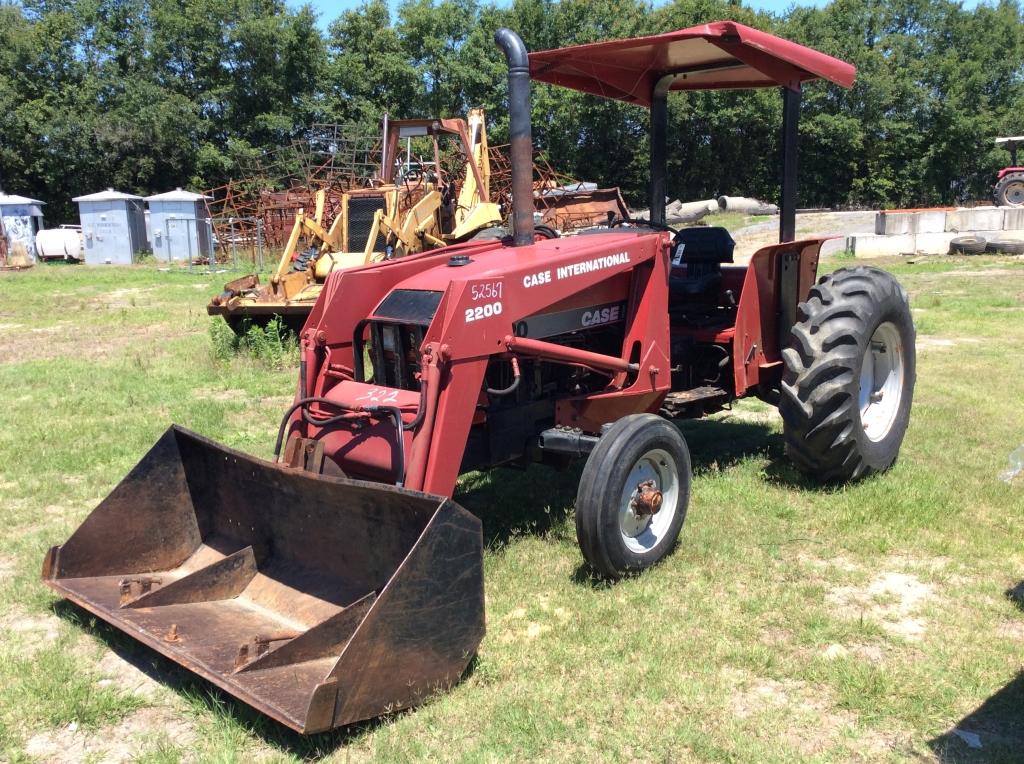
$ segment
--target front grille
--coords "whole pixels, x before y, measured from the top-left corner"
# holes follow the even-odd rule
[[[386,203],[384,197],[349,198],[349,250],[354,252],[365,251],[368,238],[370,234],[375,213],[378,210],[386,211]],[[379,231],[377,238],[371,251],[378,252],[383,252],[385,245],[385,238]]]

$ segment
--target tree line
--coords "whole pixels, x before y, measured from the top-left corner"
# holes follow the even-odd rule
[[[311,7],[291,8],[282,0],[25,0],[0,3],[0,186],[47,202],[50,221],[75,218],[71,197],[112,186],[143,195],[182,186],[208,189],[238,174],[246,159],[289,142],[314,122],[352,123],[371,133],[385,111],[393,117],[460,116],[472,105],[487,108],[492,144],[507,135],[505,66],[491,38],[499,25],[517,29],[531,50],[659,32],[729,18],[795,40],[855,64],[858,82],[848,91],[819,82],[804,87],[799,201],[802,206],[924,206],[989,197],[997,168],[1008,164],[1008,156],[992,142],[996,136],[1024,133],[1024,27],[1018,0],[1003,0],[969,9],[949,0],[834,0],[822,8],[798,7],[778,16],[722,0],[679,0],[655,6],[643,0],[516,0],[508,6],[474,0],[402,0],[393,16],[385,0],[370,0],[330,21],[324,31]],[[668,194],[683,200],[738,193],[772,199],[778,194],[781,99],[775,89],[674,94],[670,99]],[[647,110],[541,84],[534,84],[534,144],[558,170],[605,185],[620,185],[630,202],[643,204],[647,172]]]

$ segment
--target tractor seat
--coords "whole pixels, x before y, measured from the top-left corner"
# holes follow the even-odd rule
[[[670,301],[681,300],[701,296],[718,289],[722,280],[721,263],[732,263],[735,243],[727,230],[721,227],[695,227],[680,229],[674,236],[672,266],[669,282]]]

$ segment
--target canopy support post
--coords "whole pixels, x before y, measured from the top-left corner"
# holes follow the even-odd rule
[[[781,199],[780,204],[780,242],[786,242],[795,240],[796,225],[795,221],[797,194],[797,177],[798,129],[800,112],[801,94],[799,83],[794,88],[786,87],[782,88],[783,102]]]
[[[668,92],[675,75],[665,75],[656,82],[652,91],[650,114],[650,154],[649,219],[652,224],[665,225],[665,202],[667,167],[667,129],[668,115],[667,102]]]

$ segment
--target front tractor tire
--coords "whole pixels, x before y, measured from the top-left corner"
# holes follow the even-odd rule
[[[810,289],[807,301],[800,304],[789,346],[782,352],[785,365],[779,409],[784,423],[786,453],[801,472],[818,482],[833,483],[856,479],[888,468],[895,462],[908,425],[916,374],[915,333],[908,298],[900,284],[889,273],[870,267],[844,268],[824,277]]]
[[[691,477],[690,455],[683,437],[673,424],[654,414],[637,414],[621,418],[603,434],[588,459],[582,474],[576,504],[576,525],[578,542],[585,558],[595,572],[606,577],[613,578],[650,567],[666,556],[674,546],[684,521],[688,505]]]

